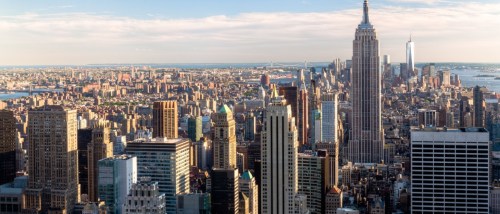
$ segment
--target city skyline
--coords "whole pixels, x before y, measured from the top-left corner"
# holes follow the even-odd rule
[[[0,46],[4,50],[0,55],[0,65],[37,65],[113,63],[222,63],[281,62],[326,62],[338,57],[349,59],[353,34],[350,29],[358,23],[361,1],[329,2],[318,1],[267,2],[235,3],[224,1],[210,4],[198,1],[171,3],[154,2],[148,5],[127,1],[118,3],[111,1],[103,4],[83,3],[68,1],[43,4],[30,1],[12,4],[1,3],[0,36]],[[406,0],[402,1],[386,0],[382,1],[369,1],[372,6],[371,15],[380,33],[381,55],[389,54],[394,62],[405,62],[405,43],[409,35],[413,35],[416,62],[498,62],[500,41],[495,38],[499,30],[492,27],[500,25],[500,4],[490,0],[470,2],[429,0],[423,1]]]

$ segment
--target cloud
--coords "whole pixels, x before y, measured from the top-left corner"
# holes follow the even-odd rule
[[[426,4],[435,4],[441,2],[443,2],[443,0],[389,0],[387,1],[398,3],[409,3]]]
[[[337,57],[346,59],[351,57],[354,30],[361,19],[361,9],[330,12],[306,13],[245,13],[233,16],[223,15],[192,19],[171,19],[150,17],[142,19],[101,14],[77,13],[55,14],[41,14],[31,13],[15,16],[0,16],[0,65],[27,64],[75,64],[98,63],[133,63],[222,62],[315,61],[328,61]],[[500,58],[500,41],[496,38],[500,31],[496,26],[500,26],[500,4],[461,3],[456,5],[437,8],[426,8],[384,7],[370,10],[370,18],[376,29],[381,43],[381,55],[390,54],[394,61],[402,61],[404,57],[404,44],[412,32],[416,46],[416,61],[469,61],[492,62]]]

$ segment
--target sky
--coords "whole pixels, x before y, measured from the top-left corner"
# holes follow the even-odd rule
[[[0,0],[0,65],[73,65],[119,63],[224,63],[275,62],[328,62],[335,58],[348,59],[352,57],[352,42],[355,30],[362,17],[362,0],[186,0],[177,1],[151,0],[146,1],[132,0],[41,1],[37,0]],[[417,62],[481,62],[500,63],[500,0],[370,0],[370,20],[376,29],[380,45],[380,55],[389,54],[393,62],[403,62],[405,58],[405,44],[411,35],[415,45],[415,57]]]

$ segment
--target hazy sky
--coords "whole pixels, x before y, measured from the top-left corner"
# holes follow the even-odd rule
[[[352,42],[355,30],[362,17],[362,0],[168,0],[150,0],[146,1],[130,0],[42,1],[36,0],[10,1],[0,0],[0,65],[90,64],[95,63],[166,63],[271,62],[330,61],[335,58],[347,59],[352,57]],[[500,0],[469,1],[463,0],[370,0],[370,18],[377,31],[382,55],[389,54],[394,62],[403,61],[405,56],[405,43],[412,33],[415,47],[416,62],[500,62]]]

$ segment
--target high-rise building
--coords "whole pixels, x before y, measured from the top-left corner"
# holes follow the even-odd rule
[[[298,138],[300,144],[303,145],[307,143],[308,141],[308,134],[309,108],[308,103],[309,105],[308,91],[304,82],[303,81],[303,75],[301,75],[302,79],[298,93],[298,105],[297,122],[296,120],[299,133]]]
[[[297,159],[298,135],[295,119],[292,115],[292,107],[287,102],[283,96],[279,96],[276,90],[274,90],[271,97],[271,104],[266,108],[265,119],[265,125],[262,133],[261,156],[262,165],[261,186],[261,199],[262,213],[270,213],[281,214],[294,212],[294,202],[298,189]]]
[[[159,102],[154,102],[153,107],[153,137],[164,137],[170,139],[176,139],[178,136],[178,112],[177,101],[157,101]]]
[[[88,181],[88,174],[89,170],[88,165],[88,147],[92,142],[92,129],[88,128],[84,129],[78,129],[78,134],[77,138],[78,144],[78,170],[80,189],[80,194],[84,194],[88,195],[88,190],[89,186]]]
[[[322,125],[321,133],[322,131],[322,142],[329,142],[334,143],[338,142],[338,124],[337,126],[338,118],[338,101],[336,93],[326,93],[322,95],[321,107],[322,115],[321,121]]]
[[[211,198],[210,193],[188,193],[186,194],[181,194],[177,195],[177,214],[190,214],[194,213],[205,214],[210,214],[211,212]]]
[[[327,187],[330,179],[329,178],[330,173],[327,171],[330,169],[329,164],[328,155],[326,151],[321,151],[322,155],[315,153],[298,153],[298,193],[307,196],[307,206],[312,213],[324,213],[325,209],[325,199]]]
[[[102,159],[98,161],[98,176],[97,191],[99,201],[104,201],[108,209],[112,213],[123,213],[122,206],[126,203],[125,199],[130,192],[133,183],[137,183],[137,158],[135,157],[125,155],[121,155]]]
[[[212,206],[212,213],[239,213],[239,187],[238,178],[239,176],[238,169],[233,168],[229,169],[214,168],[211,174],[212,185],[210,190]]]
[[[337,209],[342,207],[343,203],[343,194],[341,190],[337,187],[334,187],[330,189],[330,191],[326,194],[325,205],[325,214],[336,214]]]
[[[415,67],[414,54],[414,47],[415,49],[414,43],[412,40],[411,36],[410,35],[410,39],[406,44],[406,57],[407,71],[410,77],[414,74]]]
[[[0,185],[13,181],[16,176],[16,133],[17,135],[16,126],[16,120],[12,111],[4,110],[0,110],[0,176]]]
[[[176,203],[176,195],[190,192],[189,178],[190,148],[190,143],[189,139],[177,139],[155,138],[147,141],[136,141],[128,143],[126,150],[126,154],[132,155],[137,157],[138,177],[150,177],[152,182],[158,182],[159,189],[160,193],[165,193],[166,207],[168,213],[175,213]]]
[[[353,162],[362,163],[379,163],[383,158],[383,135],[381,115],[381,90],[379,48],[376,32],[369,20],[368,5],[368,0],[364,1],[364,14],[362,22],[358,26],[353,44],[352,73],[352,121],[351,138],[348,145],[348,160]]]
[[[330,188],[334,186],[337,186],[338,182],[339,172],[339,143],[321,142],[314,145],[317,152],[320,157],[327,157],[328,155],[328,169],[325,171],[329,174],[326,176],[328,180],[326,185],[329,189]],[[327,152],[327,155],[321,152],[320,150],[323,150]]]
[[[232,111],[227,105],[223,105],[215,115],[214,119],[213,148],[214,163],[213,168],[231,169],[236,167],[236,129],[235,122]]]
[[[202,127],[202,117],[200,116],[195,116],[197,117],[192,117],[188,119],[188,137],[192,140],[190,141],[196,142],[200,140],[203,136]]]
[[[258,214],[259,200],[258,195],[258,185],[256,184],[256,180],[255,178],[250,171],[246,171],[240,176],[239,181],[239,188],[241,192],[248,196],[250,204],[249,212],[253,214]]]
[[[473,95],[474,115],[474,126],[477,127],[485,127],[485,105],[483,93],[481,90],[481,87],[477,86],[473,88]]]
[[[489,189],[490,185],[489,172],[490,163],[489,154],[489,133],[483,128],[462,128],[457,130],[445,129],[430,129],[412,130],[411,135],[411,205],[412,213],[489,213]]]
[[[245,140],[254,141],[255,139],[255,135],[257,131],[256,128],[257,121],[256,118],[253,113],[252,114],[251,112],[245,120]]]
[[[98,202],[98,186],[97,182],[98,176],[98,161],[105,158],[112,157],[113,155],[113,146],[110,140],[110,127],[108,123],[104,121],[100,121],[95,123],[92,129],[92,140],[88,147],[87,151],[88,153],[87,157],[88,163],[88,192],[89,200],[93,202]]]
[[[77,111],[66,109],[61,106],[46,105],[40,108],[28,111],[28,140],[29,144],[28,153],[30,164],[28,164],[28,171],[29,177],[28,186],[25,192],[25,205],[24,209],[28,212],[40,212],[45,213],[49,211],[56,213],[72,213],[74,205],[78,200],[78,173],[77,140]]]
[[[438,117],[439,115],[437,111],[436,110],[420,109],[418,111],[418,120],[419,126],[428,127],[437,127],[439,119]]]
[[[263,74],[261,77],[260,81],[261,85],[262,86],[269,87],[270,83],[270,78],[269,74]]]
[[[125,214],[142,214],[146,213],[151,214],[155,214],[176,213],[175,208],[175,204],[172,210],[175,210],[169,212],[167,209],[166,198],[165,193],[161,193],[160,187],[158,182],[154,181],[147,177],[140,177],[137,183],[132,184],[132,187],[129,194],[128,194],[122,207],[122,212]]]

